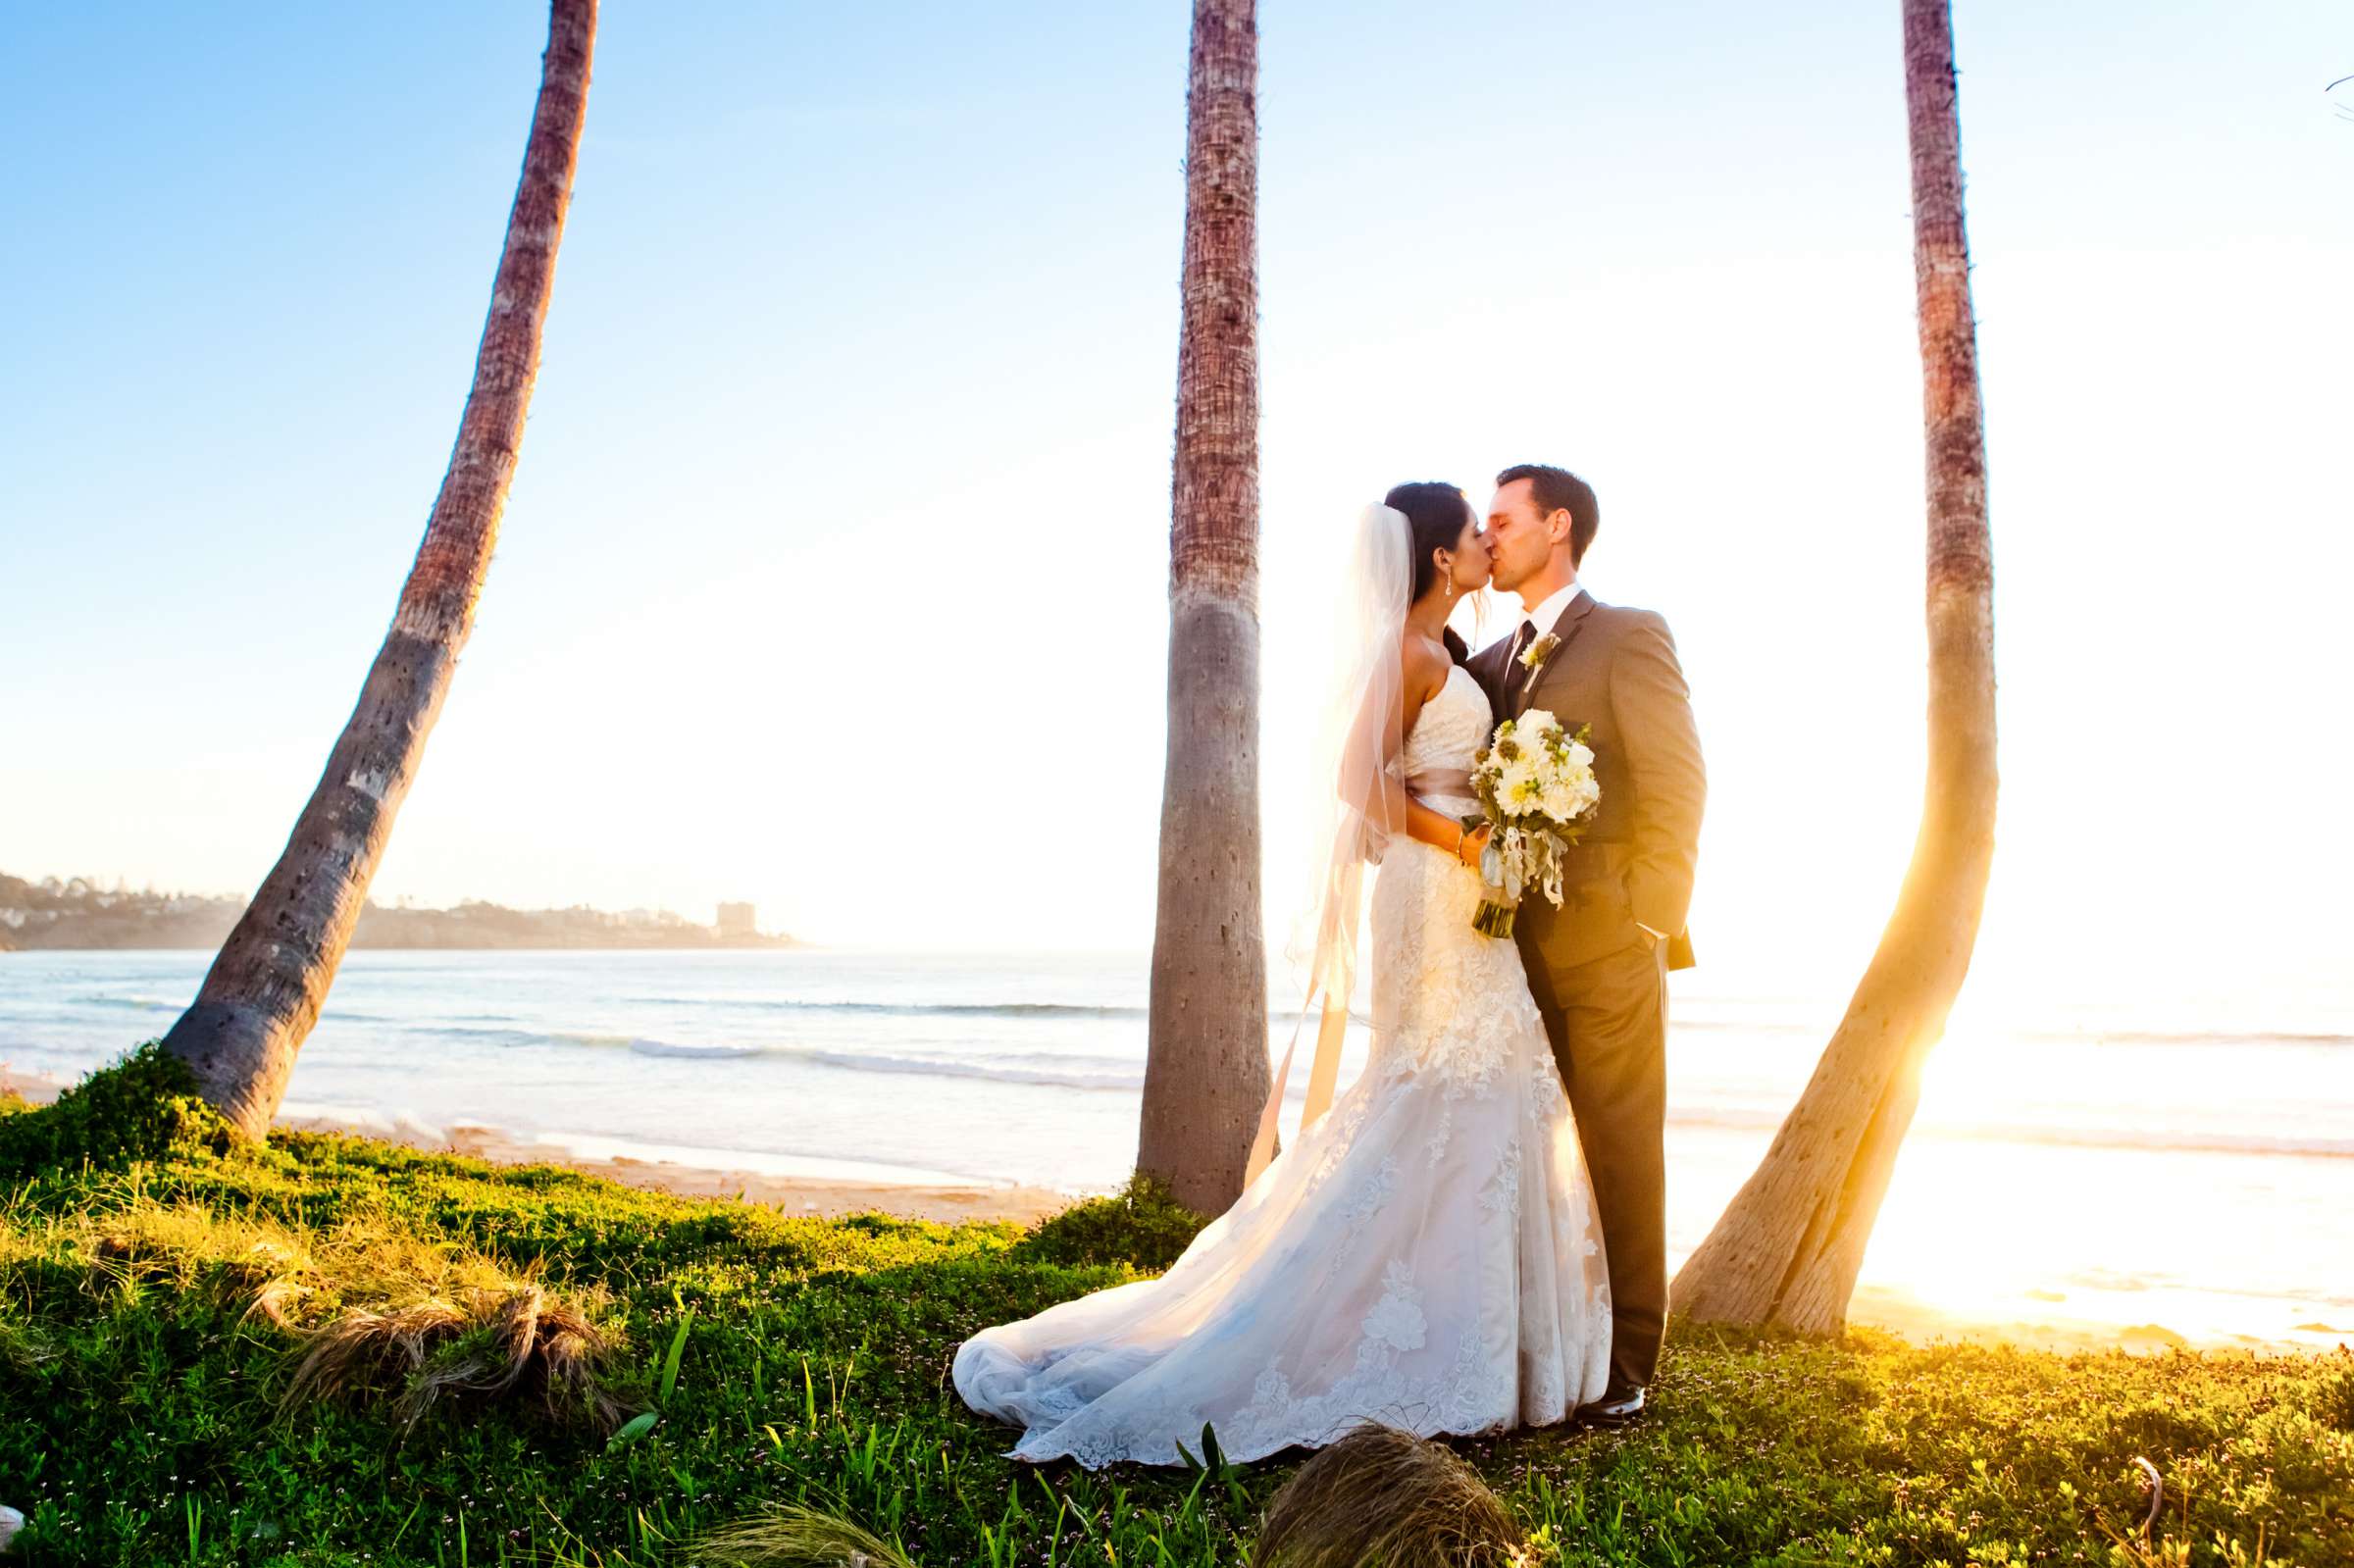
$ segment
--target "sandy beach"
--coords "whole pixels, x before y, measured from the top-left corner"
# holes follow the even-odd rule
[[[848,1181],[740,1168],[702,1166],[625,1154],[589,1155],[555,1144],[520,1140],[495,1128],[457,1123],[436,1142],[429,1130],[391,1139],[437,1151],[448,1151],[504,1165],[554,1164],[632,1186],[694,1197],[728,1198],[772,1205],[791,1213],[824,1217],[872,1212],[944,1223],[1003,1220],[1029,1225],[1072,1204],[1074,1195],[1035,1187]],[[384,1134],[326,1117],[283,1118],[276,1125],[315,1132]]]
[[[1002,1220],[1028,1226],[1068,1206],[1083,1194],[1031,1186],[879,1178],[777,1167],[828,1163],[747,1155],[759,1164],[718,1164],[610,1146],[610,1141],[528,1137],[493,1125],[463,1120],[435,1128],[405,1117],[281,1113],[275,1126],[297,1131],[363,1136],[434,1152],[451,1152],[504,1165],[553,1164],[636,1187],[686,1196],[740,1199],[818,1218],[869,1212],[943,1223]],[[1960,1310],[1930,1302],[1909,1290],[1862,1283],[1851,1303],[1850,1322],[1924,1343],[1940,1340],[1996,1342],[2064,1352],[2117,1348],[2156,1354],[2175,1349],[2261,1354],[2318,1351],[2354,1339],[2354,1325],[2313,1321],[2288,1338],[2232,1332],[2210,1293],[2136,1290],[2016,1303],[2024,1310]],[[44,1075],[0,1067],[0,1092],[13,1089],[34,1104],[52,1101],[65,1085]]]
[[[461,1122],[435,1129],[410,1120],[281,1114],[274,1125],[287,1130],[363,1136],[434,1152],[450,1152],[504,1165],[552,1164],[636,1187],[696,1197],[737,1198],[821,1218],[870,1211],[942,1223],[1007,1220],[1027,1226],[1069,1205],[1075,1195],[1039,1187],[852,1180],[743,1167],[731,1168],[620,1153],[595,1154],[563,1142],[525,1138],[493,1126]],[[0,1069],[0,1092],[13,1090],[36,1105],[53,1101],[65,1085],[42,1075]]]

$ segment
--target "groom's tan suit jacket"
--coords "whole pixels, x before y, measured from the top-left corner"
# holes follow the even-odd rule
[[[1561,640],[1533,678],[1519,683],[1509,639],[1470,661],[1500,717],[1543,707],[1572,731],[1587,726],[1601,791],[1595,819],[1569,855],[1561,909],[1539,894],[1523,896],[1514,929],[1531,987],[1567,1092],[1595,1194],[1612,1292],[1611,1398],[1649,1384],[1656,1370],[1668,1298],[1664,1241],[1664,1160],[1666,971],[1693,962],[1686,927],[1706,781],[1687,688],[1667,627],[1654,612],[1600,604],[1581,590],[1548,630]]]
[[[1487,692],[1499,721],[1536,707],[1552,712],[1571,733],[1586,725],[1601,795],[1595,817],[1566,859],[1563,905],[1557,910],[1542,895],[1524,898],[1517,917],[1524,945],[1557,970],[1570,968],[1648,938],[1641,928],[1662,934],[1668,943],[1668,968],[1691,967],[1693,959],[1687,925],[1705,797],[1705,773],[1687,686],[1666,623],[1655,612],[1600,603],[1581,589],[1549,631],[1560,642],[1531,679],[1517,681],[1509,636],[1474,655],[1468,665]]]

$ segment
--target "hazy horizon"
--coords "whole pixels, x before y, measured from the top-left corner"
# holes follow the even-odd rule
[[[747,6],[606,15],[532,423],[481,619],[372,896],[694,911],[749,900],[766,928],[833,947],[1133,951],[1151,942],[1160,777],[1187,15],[1055,5],[813,15]],[[1270,928],[1285,929],[1303,719],[1319,677],[1319,585],[1357,508],[1399,480],[1486,481],[1510,461],[1561,461],[1596,482],[1604,523],[1586,576],[1599,597],[1661,609],[1677,632],[1712,775],[1692,928],[1706,984],[1844,992],[1868,957],[1912,846],[1922,769],[1919,402],[1897,17],[1827,6],[1646,13],[1503,3],[1440,19],[1417,7],[1289,6],[1262,19],[1263,726]],[[98,6],[30,16],[0,68],[12,232],[0,272],[22,312],[0,417],[0,867],[249,894],[280,851],[379,644],[454,434],[532,104],[544,12],[436,4],[385,15],[267,6],[223,17]],[[2354,386],[2327,349],[2350,335],[2354,131],[2321,89],[2354,66],[2335,7],[2196,4],[1956,17],[1989,446],[2004,786],[1993,885],[1970,993],[2331,997],[2354,940],[2343,706]],[[898,815],[947,804],[967,827],[909,868],[877,854]]]

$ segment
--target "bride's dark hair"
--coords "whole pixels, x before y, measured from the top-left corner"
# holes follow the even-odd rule
[[[1412,554],[1408,603],[1418,602],[1431,587],[1438,574],[1434,551],[1454,549],[1470,515],[1467,500],[1459,486],[1440,481],[1415,481],[1396,485],[1385,495],[1384,504],[1404,514],[1409,524],[1409,544]],[[1450,627],[1444,632],[1445,642],[1457,663],[1467,662],[1469,651],[1464,639]]]

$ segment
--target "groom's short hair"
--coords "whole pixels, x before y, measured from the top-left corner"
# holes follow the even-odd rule
[[[1538,464],[1519,464],[1508,468],[1497,476],[1495,482],[1499,487],[1520,480],[1530,480],[1532,496],[1541,517],[1565,508],[1572,516],[1570,542],[1573,567],[1579,564],[1599,530],[1599,507],[1593,488],[1573,474],[1560,467]]]

